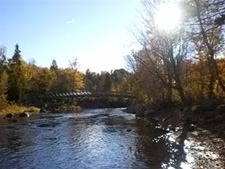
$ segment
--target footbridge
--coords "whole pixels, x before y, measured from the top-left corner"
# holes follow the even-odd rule
[[[96,108],[115,107],[125,107],[135,103],[136,101],[136,97],[130,93],[110,92],[87,92],[84,91],[80,92],[68,92],[50,93],[45,96],[45,101],[48,105],[52,105],[52,107],[58,107],[61,105],[75,105],[80,106],[86,108]]]
[[[84,91],[80,92],[64,92],[54,93],[50,93],[46,95],[46,99],[49,100],[65,99],[88,98],[111,98],[109,97],[118,98],[131,99],[135,99],[136,97],[131,93],[112,92],[89,92]]]

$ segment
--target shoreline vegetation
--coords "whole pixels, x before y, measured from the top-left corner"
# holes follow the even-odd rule
[[[11,118],[17,116],[22,116],[22,114],[26,112],[30,115],[32,114],[36,114],[40,112],[40,109],[36,107],[32,106],[24,106],[16,104],[8,104],[1,110],[0,111],[0,118],[8,118],[6,117]]]

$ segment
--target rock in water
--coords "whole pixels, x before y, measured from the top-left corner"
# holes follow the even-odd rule
[[[128,132],[131,132],[133,130],[129,128],[130,129],[125,130]]]
[[[40,113],[47,113],[47,110],[46,109],[42,107],[40,110]]]
[[[191,111],[194,113],[200,113],[198,112],[202,111],[202,107],[199,105],[194,105],[193,107],[192,105]]]
[[[24,112],[22,113],[21,113],[17,116],[22,117],[29,117],[30,116],[28,112]]]
[[[7,115],[6,113],[5,118],[12,118],[13,115],[10,113],[8,114]]]

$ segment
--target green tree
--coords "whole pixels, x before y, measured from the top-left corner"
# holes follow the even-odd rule
[[[85,91],[89,91],[93,92],[96,91],[96,86],[94,81],[96,77],[96,74],[92,72],[88,69],[87,69],[84,76],[84,81]]]
[[[6,48],[3,46],[1,47],[0,48],[0,63],[5,63],[6,59],[6,54],[5,56],[6,52]]]
[[[31,78],[31,77],[29,73],[29,65],[22,59],[21,52],[19,49],[19,45],[17,44],[15,48],[15,51],[11,61],[9,61],[7,72],[8,74],[8,97],[9,101],[19,102],[23,102],[25,100],[27,92],[30,89],[29,82]]]
[[[20,52],[21,54],[20,48],[19,50],[19,46],[17,43],[15,46],[14,54],[12,58],[12,61],[16,63],[19,63],[20,62],[22,58]]]
[[[47,68],[42,68],[39,72],[38,86],[38,90],[40,93],[40,94],[44,95],[50,91],[51,91],[52,88],[56,80],[56,74],[52,71]]]
[[[107,71],[104,75],[103,91],[104,92],[110,92],[111,90],[112,83],[110,74],[109,74]]]
[[[51,70],[57,70],[58,68],[58,67],[57,63],[55,59],[54,58],[50,67]]]

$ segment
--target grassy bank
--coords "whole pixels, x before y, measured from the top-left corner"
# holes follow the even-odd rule
[[[32,106],[33,107],[27,107],[15,104],[10,104],[8,105],[0,111],[0,118],[5,116],[7,114],[12,114],[14,115],[22,113],[26,111],[32,114],[32,113],[36,113],[40,111],[40,109]]]

